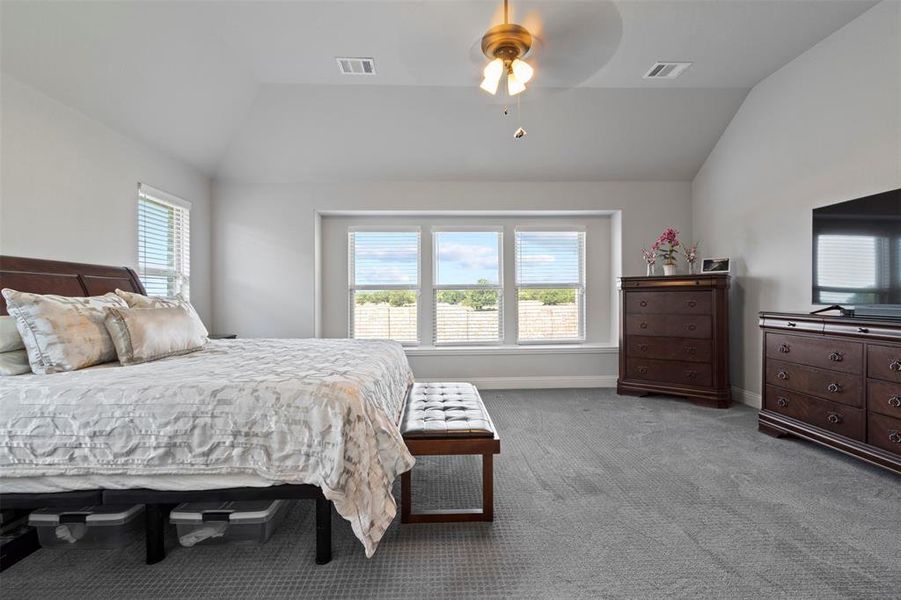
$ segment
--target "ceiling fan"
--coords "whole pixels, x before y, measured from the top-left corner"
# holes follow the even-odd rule
[[[501,78],[506,74],[507,78],[507,92],[509,96],[514,96],[526,90],[526,84],[533,78],[534,68],[524,60],[532,48],[534,38],[530,31],[521,25],[509,22],[509,11],[508,0],[504,0],[504,23],[491,27],[481,38],[481,49],[483,54],[491,60],[483,71],[483,79],[479,87],[494,96],[497,92]]]

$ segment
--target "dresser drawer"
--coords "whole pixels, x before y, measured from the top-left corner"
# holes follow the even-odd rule
[[[769,358],[823,368],[829,370],[855,374],[861,374],[863,370],[863,344],[844,340],[768,332],[766,336],[766,353]]]
[[[901,384],[896,384],[870,379],[867,383],[867,407],[868,411],[890,416],[901,419]]]
[[[712,311],[712,301],[711,292],[683,291],[667,291],[665,292],[629,292],[626,296],[626,302],[627,314],[672,314],[709,315]]]
[[[689,361],[690,362],[710,362],[712,358],[712,341],[689,338],[678,338],[631,336],[626,340],[626,350],[627,356],[642,358]]]
[[[874,345],[872,344],[868,346],[868,376],[874,378],[880,379],[897,383],[901,383],[901,346],[890,346]]]
[[[877,414],[871,412],[868,416],[868,426],[867,443],[896,454],[901,454],[901,419],[896,419],[888,416]]]
[[[818,397],[856,407],[863,408],[863,382],[861,376],[829,371],[808,366],[773,360],[767,360],[765,376],[766,383],[790,390]]]
[[[767,384],[765,394],[764,407],[769,410],[789,416],[814,426],[831,431],[855,440],[864,441],[864,428],[865,418],[863,409],[854,408],[772,386]]]
[[[710,386],[712,382],[712,370],[709,364],[679,361],[654,360],[627,357],[627,378],[637,380],[666,383],[682,384],[692,386]]]
[[[630,336],[660,336],[707,339],[711,338],[712,328],[711,317],[706,316],[646,314],[628,315],[626,319],[626,333]]]

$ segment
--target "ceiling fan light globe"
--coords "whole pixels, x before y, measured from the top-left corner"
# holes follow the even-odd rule
[[[507,83],[507,87],[508,95],[513,96],[518,94],[524,91],[527,87],[522,82],[518,80],[515,74],[511,72],[508,74]]]
[[[515,59],[512,63],[511,68],[518,81],[524,84],[529,82],[532,78],[535,70],[526,62],[520,59]]]
[[[495,95],[497,91],[499,85],[500,79],[498,78],[492,80],[487,78],[484,78],[480,85],[480,88],[492,95]]]
[[[499,81],[504,72],[504,64],[503,60],[499,58],[495,58],[486,65],[483,71],[483,75],[486,80],[494,80]]]

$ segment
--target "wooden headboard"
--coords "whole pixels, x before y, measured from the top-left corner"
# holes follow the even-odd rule
[[[117,288],[142,294],[146,293],[136,273],[131,268],[76,263],[39,259],[5,256],[0,256],[0,288],[10,288],[19,291],[67,296],[94,296],[113,291]],[[6,303],[0,294],[0,315],[7,315]]]

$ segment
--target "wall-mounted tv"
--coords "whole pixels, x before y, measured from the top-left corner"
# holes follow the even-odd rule
[[[857,314],[866,314],[868,306],[876,309],[871,314],[901,315],[901,188],[882,193],[815,209],[813,213],[812,285],[812,300],[814,304],[837,305],[856,308]]]

